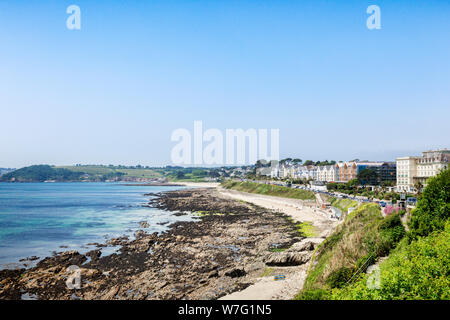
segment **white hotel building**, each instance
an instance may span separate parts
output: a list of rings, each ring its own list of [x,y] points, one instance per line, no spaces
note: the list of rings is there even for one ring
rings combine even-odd
[[[422,153],[422,157],[401,157],[396,159],[397,173],[397,186],[396,188],[397,192],[409,192],[411,193],[416,192],[415,187],[416,182],[420,182],[422,186],[425,186],[427,179],[436,175],[441,171],[447,168],[450,161],[450,150],[444,149],[445,150],[426,151]]]

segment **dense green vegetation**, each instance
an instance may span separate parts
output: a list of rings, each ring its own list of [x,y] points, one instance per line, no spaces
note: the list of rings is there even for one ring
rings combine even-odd
[[[326,239],[317,249],[303,289],[296,298],[301,299],[446,299],[450,299],[450,212],[449,208],[450,192],[450,168],[435,177],[428,180],[427,186],[419,198],[418,206],[412,212],[407,234],[400,220],[399,213],[383,218],[367,205],[362,206],[350,214],[331,236]],[[365,272],[368,266],[377,262],[378,257],[388,257],[379,264],[379,287],[369,287],[367,283],[369,277]]]
[[[0,181],[29,182],[58,181],[92,181],[125,180],[132,181],[140,178],[145,179],[152,179],[161,177],[161,174],[151,169],[140,167],[109,166],[95,165],[62,166],[58,167],[46,165],[34,165],[32,166],[22,168],[1,176]]]
[[[221,183],[224,188],[240,191],[265,195],[277,196],[279,197],[292,198],[306,200],[310,200],[315,199],[314,193],[310,191],[299,189],[289,188],[287,187],[268,184],[249,182],[242,182],[236,181],[228,180]]]
[[[384,219],[377,204],[364,204],[349,214],[343,223],[338,226],[333,234],[324,241],[316,250],[303,290],[296,298],[301,299],[328,299],[332,289],[343,287],[359,273],[364,271],[368,266],[376,261],[378,257],[387,255],[391,249],[395,247],[404,235],[405,231],[397,213]]]
[[[76,166],[67,166],[55,167],[58,168],[62,168],[67,169],[71,171],[78,172],[89,175],[91,179],[100,180],[105,180],[109,179],[125,177],[130,178],[141,178],[152,179],[157,178],[162,176],[153,169],[149,168],[145,168],[141,166],[134,166],[130,167],[122,166],[115,166],[111,165],[107,166],[103,165],[78,165]]]
[[[389,258],[380,264],[380,287],[377,289],[369,289],[367,286],[367,275],[363,273],[358,280],[347,287],[333,290],[331,296],[332,299],[385,299],[389,300],[400,299],[437,299],[446,300],[450,299],[450,222],[447,222],[444,231],[436,231],[432,233],[427,237],[423,237],[416,240],[409,244],[406,237],[392,253]]]
[[[32,165],[34,166],[25,167],[1,176],[0,181],[30,182],[41,182],[49,180],[62,181],[75,181],[79,180],[83,173],[79,172],[74,172],[70,170],[61,168],[55,168],[48,165]]]
[[[417,206],[412,215],[409,225],[411,232],[410,234],[411,238],[416,239],[421,236],[426,236],[436,230],[443,230],[446,222],[449,218],[450,214],[450,169],[447,169],[435,177],[429,179],[427,185],[427,186],[419,198]]]
[[[347,213],[349,208],[358,206],[358,201],[349,199],[338,199],[334,197],[330,197],[329,200],[331,204],[331,205],[341,210],[343,213]]]
[[[400,195],[394,192],[387,192],[385,187],[391,186],[393,183],[384,182],[379,190],[373,190],[369,187],[365,187],[361,185],[358,179],[353,179],[346,183],[339,183],[333,182],[327,183],[327,190],[331,192],[339,192],[351,195],[359,195],[364,196],[368,198],[375,199],[373,198],[380,199],[391,200],[394,202],[400,199]]]
[[[220,177],[217,169],[213,168],[188,168],[167,166],[162,168],[152,168],[139,165],[135,166],[93,165],[79,165],[72,166],[60,166],[38,165],[23,168],[2,176],[0,181],[33,182],[40,182],[48,180],[63,181],[145,181],[150,179],[165,178],[172,181],[203,181],[207,178],[215,178]]]
[[[216,177],[212,172],[212,171],[205,168],[194,168],[172,167],[167,167],[162,169],[158,169],[159,172],[172,181],[188,181],[197,182],[204,181],[206,177]]]

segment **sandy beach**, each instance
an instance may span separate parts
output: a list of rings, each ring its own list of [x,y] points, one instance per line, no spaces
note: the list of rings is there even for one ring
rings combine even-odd
[[[310,222],[315,228],[319,237],[326,237],[329,233],[337,224],[337,219],[330,219],[331,213],[316,207],[316,201],[304,201],[296,199],[262,195],[249,193],[226,189],[219,186],[218,189],[222,195],[230,198],[247,202],[269,209],[279,211],[291,217],[298,222]]]
[[[214,182],[177,182],[177,184],[183,185],[188,187],[207,188],[216,188],[220,186],[220,183]]]
[[[314,227],[320,239],[313,239],[320,241],[331,233],[338,223],[337,219],[331,219],[328,212],[315,208],[315,202],[254,194],[231,190],[218,187],[219,192],[224,196],[234,199],[248,202],[266,208],[278,211],[290,216],[295,220],[299,222],[310,222]],[[278,267],[273,269],[271,276],[261,277],[257,279],[256,283],[241,291],[230,294],[219,299],[222,300],[283,300],[292,299],[301,289],[305,280],[309,263],[307,263],[299,266],[285,267]],[[280,274],[285,275],[285,280],[275,281],[273,276]]]

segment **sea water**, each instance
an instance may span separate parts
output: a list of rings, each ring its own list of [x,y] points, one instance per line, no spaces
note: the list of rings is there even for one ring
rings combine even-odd
[[[181,189],[182,187],[144,186],[129,186],[119,183],[79,183],[0,183],[0,269],[23,267],[25,263],[18,260],[32,256],[37,256],[41,259],[50,255],[55,251],[77,250],[83,252],[97,248],[87,243],[104,243],[109,239],[120,236],[126,235],[132,238],[135,231],[141,229],[139,223],[144,220],[150,224],[149,228],[143,229],[148,233],[165,231],[171,223],[178,221],[190,221],[195,218],[189,215],[177,216],[172,212],[145,207],[151,197],[143,194]],[[116,249],[106,248],[101,251],[103,255],[112,253]]]

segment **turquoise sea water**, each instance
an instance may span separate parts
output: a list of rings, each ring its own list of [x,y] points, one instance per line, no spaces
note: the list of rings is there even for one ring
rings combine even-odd
[[[51,255],[52,251],[61,251],[74,249],[85,252],[96,248],[86,244],[93,242],[103,243],[108,239],[123,235],[132,236],[139,227],[139,221],[147,221],[150,225],[146,232],[164,231],[171,222],[193,219],[189,216],[176,217],[173,213],[153,208],[142,207],[151,198],[144,193],[167,191],[183,188],[181,187],[127,186],[117,183],[0,183],[0,268],[10,268],[24,265],[18,261],[24,257],[37,256],[41,258]]]

